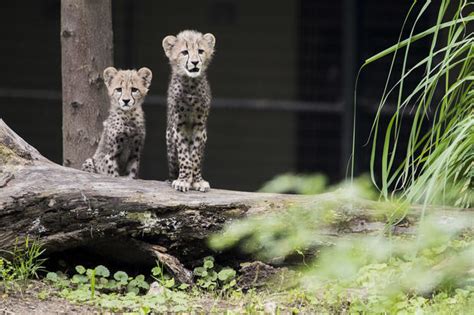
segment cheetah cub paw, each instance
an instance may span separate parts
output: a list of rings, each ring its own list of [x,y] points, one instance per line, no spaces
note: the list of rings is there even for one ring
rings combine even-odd
[[[96,172],[93,160],[90,158],[88,158],[82,165],[81,170],[87,172],[94,173]]]
[[[210,186],[209,182],[208,182],[204,180],[200,180],[202,181],[192,183],[192,189],[202,192],[206,192],[210,190]]]
[[[191,186],[189,182],[185,180],[184,180],[177,179],[173,181],[171,185],[172,187],[173,188],[179,191],[183,192],[187,192],[190,188],[190,186]]]

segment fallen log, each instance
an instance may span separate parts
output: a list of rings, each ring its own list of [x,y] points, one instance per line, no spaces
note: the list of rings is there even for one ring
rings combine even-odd
[[[242,192],[214,189],[207,193],[193,191],[185,193],[175,191],[165,182],[110,177],[88,173],[58,165],[47,159],[15,133],[0,118],[0,249],[7,249],[13,246],[18,237],[28,236],[39,240],[50,253],[79,248],[88,248],[97,254],[110,255],[116,260],[131,263],[143,263],[159,259],[177,275],[182,268],[181,278],[184,282],[191,277],[183,265],[210,253],[205,239],[236,219],[282,211],[290,207],[310,207],[317,210],[319,204],[335,196],[330,194],[308,196]],[[386,217],[380,215],[374,202],[360,201],[348,207],[344,202],[336,203],[333,210],[344,219],[330,225],[322,232],[334,237],[355,233],[376,233],[386,229]],[[420,211],[412,211],[392,229],[396,233],[413,233]],[[459,218],[473,222],[474,214],[471,210],[462,211],[442,209],[435,209],[447,223]]]

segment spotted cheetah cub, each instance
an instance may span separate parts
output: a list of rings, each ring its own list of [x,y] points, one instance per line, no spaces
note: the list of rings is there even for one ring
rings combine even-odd
[[[82,166],[82,170],[89,172],[103,174],[115,177],[122,176],[127,176],[131,178],[136,178],[139,170],[140,155],[144,144],[145,136],[145,125],[144,114],[141,106],[151,84],[152,74],[151,70],[145,67],[138,70],[118,70],[113,67],[109,67],[104,70],[103,75],[110,99],[110,104],[109,117],[103,122],[104,127],[98,147],[93,157],[86,160]]]
[[[171,67],[171,79],[169,84],[167,101],[168,105],[166,137],[170,180],[174,189],[185,192],[191,189],[204,192],[210,189],[209,183],[202,178],[201,171],[204,150],[207,138],[206,125],[210,107],[211,93],[205,72],[212,58],[216,39],[211,33],[203,34],[196,31],[186,30],[181,32],[176,36],[168,36],[164,38],[162,43],[164,51],[169,60]]]

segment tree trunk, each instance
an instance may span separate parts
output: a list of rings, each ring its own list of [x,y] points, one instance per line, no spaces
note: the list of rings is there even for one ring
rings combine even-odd
[[[105,68],[113,64],[113,42],[111,0],[92,1],[88,0],[61,0],[61,27],[62,67],[63,126],[63,164],[70,167],[79,168],[85,159],[92,156],[97,146],[102,129],[102,123],[106,117],[109,105],[102,77],[102,73]]]
[[[72,249],[85,248],[94,254],[111,257],[116,261],[135,264],[146,264],[158,259],[176,274],[182,268],[181,279],[189,280],[190,274],[180,263],[187,264],[210,253],[205,239],[233,220],[250,216],[260,216],[284,210],[291,206],[325,211],[329,200],[333,206],[334,216],[340,218],[339,223],[328,223],[319,233],[329,239],[363,233],[371,233],[384,231],[387,218],[380,214],[379,203],[356,200],[350,208],[342,195],[326,194],[308,196],[242,192],[213,189],[209,193],[193,192],[183,193],[173,190],[169,184],[162,182],[109,177],[64,167],[49,161],[17,135],[0,119],[0,248],[5,249],[13,246],[17,238],[28,235],[42,242],[50,253]],[[466,222],[473,222],[474,212],[469,210],[430,209],[430,212],[439,214],[440,224],[457,224],[460,219]],[[393,228],[393,233],[413,233],[420,212],[414,210],[401,222]]]

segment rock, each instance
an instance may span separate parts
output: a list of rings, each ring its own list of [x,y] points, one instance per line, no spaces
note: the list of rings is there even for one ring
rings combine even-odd
[[[240,288],[244,289],[248,289],[253,288],[264,286],[271,278],[277,274],[278,269],[259,261],[253,262],[241,263],[241,269],[239,270],[240,276],[238,279],[237,284]]]
[[[167,289],[159,283],[156,281],[154,281],[150,286],[150,287],[146,295],[163,295]]]
[[[275,302],[268,302],[264,304],[264,313],[267,314],[272,314],[270,315],[276,314],[276,310],[277,306]]]

